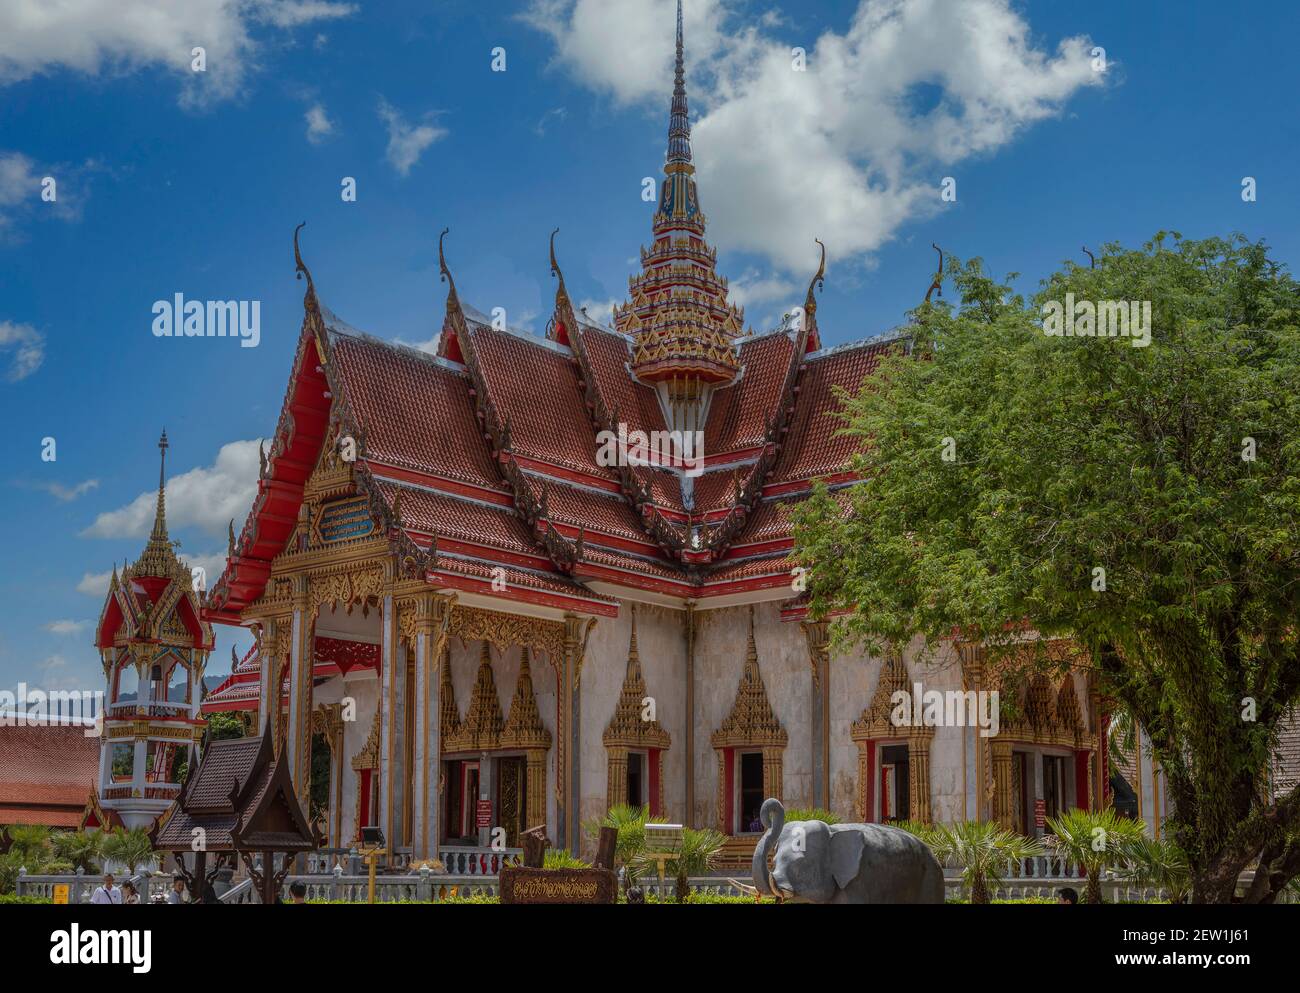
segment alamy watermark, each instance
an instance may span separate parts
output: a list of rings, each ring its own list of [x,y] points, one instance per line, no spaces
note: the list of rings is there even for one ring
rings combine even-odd
[[[1064,302],[1051,300],[1042,304],[1043,330],[1047,336],[1076,337],[1130,337],[1134,348],[1147,347],[1151,341],[1151,301],[1076,301],[1073,293],[1066,293]]]
[[[46,690],[30,687],[23,682],[18,684],[16,692],[0,689],[0,727],[37,727],[67,725],[85,726],[85,737],[100,737],[105,694],[105,690]]]
[[[152,332],[155,337],[239,337],[243,348],[257,347],[260,342],[260,301],[211,301],[185,300],[182,293],[176,293],[172,300],[157,300],[152,307],[153,319]]]
[[[895,727],[979,727],[981,738],[997,737],[1000,725],[999,691],[923,690],[921,682],[914,682],[912,691],[898,690],[891,694],[890,723]]]
[[[688,477],[696,477],[702,474],[704,466],[704,431],[653,431],[629,430],[625,423],[619,422],[617,432],[606,429],[597,434],[596,463],[603,467],[645,465],[664,467],[682,467]]]

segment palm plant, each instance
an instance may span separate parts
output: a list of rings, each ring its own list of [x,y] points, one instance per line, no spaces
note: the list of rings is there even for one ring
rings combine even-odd
[[[703,875],[713,870],[717,863],[718,856],[725,843],[725,837],[716,830],[683,828],[681,844],[671,859],[665,859],[665,869],[673,871],[675,878],[675,894],[677,903],[685,903],[690,895],[689,877],[695,875]],[[638,874],[658,864],[648,857],[648,853],[643,851],[636,856]]]
[[[76,832],[60,832],[52,836],[52,846],[56,858],[72,865],[74,869],[89,873],[98,871],[102,853],[103,835],[97,832],[74,831]]]
[[[1166,890],[1172,903],[1184,903],[1191,888],[1190,872],[1186,855],[1178,845],[1168,839],[1152,839],[1143,834],[1128,845],[1126,853],[1127,866],[1122,870],[1126,878],[1138,886]]]
[[[990,821],[965,821],[952,824],[918,825],[907,821],[899,826],[915,834],[931,848],[940,864],[950,864],[961,869],[963,881],[969,891],[971,904],[987,904],[991,902],[991,894],[1002,882],[1002,872],[1009,864],[1044,854],[1043,848],[1037,840],[1026,837]]]
[[[610,808],[604,818],[593,820],[584,824],[584,830],[592,840],[598,839],[601,827],[614,827],[617,831],[617,840],[615,850],[615,862],[626,867],[627,885],[631,886],[644,867],[638,857],[644,852],[646,843],[645,828],[646,823],[666,823],[666,819],[658,816],[650,817],[648,808],[638,807],[622,804]]]
[[[44,865],[52,856],[52,849],[50,841],[51,830],[46,826],[40,825],[12,825],[4,829],[10,843],[9,853],[17,855],[28,860],[29,871],[36,871],[34,867]]]
[[[128,831],[123,828],[117,828],[102,841],[102,852],[105,857],[128,866],[129,874],[134,875],[137,866],[151,861],[155,854],[147,832],[140,827]]]
[[[1128,853],[1144,834],[1144,826],[1142,822],[1120,817],[1111,806],[1099,811],[1089,811],[1076,807],[1048,820],[1047,825],[1055,836],[1054,847],[1066,861],[1076,863],[1084,869],[1087,879],[1085,903],[1103,903],[1100,881],[1105,869],[1128,864]]]
[[[590,868],[590,863],[574,856],[566,849],[546,849],[543,858],[543,869],[583,869]]]

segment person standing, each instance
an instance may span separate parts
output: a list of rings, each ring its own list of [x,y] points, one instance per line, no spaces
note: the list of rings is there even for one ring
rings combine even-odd
[[[140,904],[140,897],[136,888],[132,882],[128,880],[123,883],[121,888],[122,894],[122,903],[125,905],[136,905]]]
[[[184,877],[177,873],[173,878],[173,886],[171,891],[167,897],[167,904],[181,904],[185,903],[184,894],[186,886]]]
[[[119,904],[123,903],[121,891],[114,886],[114,876],[110,873],[105,873],[102,884],[94,890],[91,899],[91,904]]]

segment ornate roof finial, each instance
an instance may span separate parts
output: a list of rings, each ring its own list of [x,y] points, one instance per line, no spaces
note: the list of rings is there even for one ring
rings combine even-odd
[[[639,660],[637,641],[636,607],[634,603],[631,608],[631,631],[629,647],[629,659],[635,659]]]
[[[166,451],[169,446],[166,432],[164,427],[158,443],[160,454],[160,471],[155,520],[151,537],[151,541],[156,539],[164,541],[168,538],[165,515],[165,463]]]
[[[299,232],[306,222],[303,221],[294,230],[294,251],[296,267],[296,278],[301,279],[305,276],[307,284],[307,290],[304,300],[305,305],[308,301],[315,301],[314,284],[309,270],[302,259],[299,246]]]
[[[1089,251],[1086,246],[1082,246],[1082,252],[1090,257],[1091,268],[1095,269],[1095,257],[1092,252]]]
[[[131,577],[147,576],[160,578],[187,575],[189,571],[182,566],[176,556],[173,544],[169,538],[166,520],[165,493],[165,458],[169,443],[164,428],[158,443],[160,454],[160,467],[155,519],[150,537],[141,556],[133,566],[123,572],[124,579],[129,572]]]
[[[932,247],[935,249],[939,256],[939,263],[938,270],[931,285],[927,291],[924,302],[929,303],[931,294],[937,290],[941,298],[942,292],[941,284],[943,273],[943,251],[936,244],[932,243]]]
[[[444,239],[446,234],[449,233],[449,228],[444,228],[440,234],[439,239],[439,267],[441,280],[449,284],[449,305],[454,299],[458,306],[458,299],[454,282],[445,258],[444,249]]]
[[[824,290],[826,252],[825,245],[819,239],[815,239],[816,244],[820,247],[821,252],[819,268],[809,284],[805,304],[805,312],[809,315],[815,314],[816,308],[816,301],[814,293],[814,288]]]
[[[689,117],[685,84],[683,16],[682,0],[678,0],[677,7],[675,69],[675,82],[670,114],[669,141],[667,162],[672,163],[691,163]]]

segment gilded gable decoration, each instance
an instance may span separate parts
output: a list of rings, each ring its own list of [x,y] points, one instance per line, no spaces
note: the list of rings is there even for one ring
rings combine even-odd
[[[536,700],[529,665],[529,649],[524,646],[516,687],[509,714],[500,735],[500,747],[508,749],[550,748],[552,734],[544,727]]]
[[[626,748],[651,748],[666,749],[670,747],[671,741],[669,734],[657,720],[643,720],[642,713],[647,692],[638,652],[635,610],[633,610],[630,641],[624,681],[614,713],[603,735],[603,742],[606,747],[619,746]]]
[[[444,739],[444,750],[448,752],[495,750],[499,748],[504,722],[494,681],[489,644],[485,641],[482,646],[480,662],[468,712],[463,724],[456,733]]]
[[[749,632],[746,659],[731,712],[711,738],[713,747],[720,748],[743,746],[773,746],[784,748],[788,742],[788,735],[773,712],[762,678],[756,650],[753,623],[753,609],[751,605],[749,616]]]

